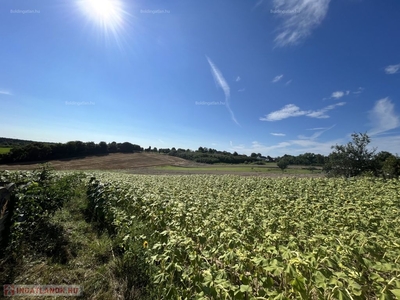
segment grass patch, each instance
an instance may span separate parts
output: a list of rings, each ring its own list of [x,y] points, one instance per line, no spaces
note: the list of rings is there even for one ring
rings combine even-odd
[[[11,151],[12,148],[10,147],[0,147],[0,154],[5,154]]]

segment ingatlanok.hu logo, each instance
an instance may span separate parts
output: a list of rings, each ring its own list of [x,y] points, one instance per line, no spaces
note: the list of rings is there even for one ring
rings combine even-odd
[[[74,297],[82,295],[82,290],[81,286],[75,285],[23,285],[5,284],[3,286],[4,296],[74,296]]]

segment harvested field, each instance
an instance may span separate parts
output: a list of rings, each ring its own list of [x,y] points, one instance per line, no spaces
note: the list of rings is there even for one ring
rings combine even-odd
[[[116,170],[129,169],[144,168],[158,166],[200,166],[203,164],[198,164],[190,161],[175,157],[166,155],[151,153],[129,153],[125,154],[121,153],[112,153],[112,154],[101,156],[94,156],[55,160],[49,161],[55,170]],[[10,164],[0,164],[0,170],[31,170],[39,167],[39,163],[45,163],[46,161],[41,162]]]

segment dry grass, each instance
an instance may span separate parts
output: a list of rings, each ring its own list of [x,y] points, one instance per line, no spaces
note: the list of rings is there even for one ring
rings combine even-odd
[[[56,160],[49,161],[55,170],[118,170],[129,169],[144,168],[158,166],[165,166],[169,165],[174,166],[198,166],[203,165],[176,157],[167,155],[152,153],[131,153],[127,154],[119,153],[112,153],[112,154],[101,156],[93,156]],[[48,161],[43,161],[41,162],[8,164],[0,164],[0,170],[32,170],[38,168],[40,163],[44,163]]]

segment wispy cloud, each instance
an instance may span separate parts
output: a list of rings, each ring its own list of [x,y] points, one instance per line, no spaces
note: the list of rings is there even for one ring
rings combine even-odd
[[[396,64],[398,65],[390,65],[385,68],[386,75],[387,74],[394,74],[399,73],[400,69],[400,64]]]
[[[239,82],[241,79],[239,75],[236,79],[236,82]]]
[[[290,80],[286,82],[285,85],[289,85],[292,81],[293,80]]]
[[[260,118],[261,121],[276,121],[288,118],[290,117],[305,116],[322,119],[323,118],[329,118],[329,116],[325,113],[335,108],[335,107],[345,105],[345,102],[341,102],[336,104],[327,106],[321,109],[317,110],[301,110],[297,105],[291,104],[286,105],[281,109],[277,111],[272,112],[265,116]]]
[[[160,139],[158,139],[159,142],[164,143],[164,141]]]
[[[258,0],[256,4],[254,5],[253,9],[254,9],[261,5],[262,3],[263,5],[264,0]]]
[[[337,104],[330,105],[318,110],[310,112],[311,113],[306,114],[306,116],[316,118],[330,118],[328,117],[330,116],[325,113],[335,108],[338,106],[342,106],[346,104],[346,102],[341,102],[339,103],[335,103]]]
[[[232,119],[236,124],[240,126],[240,125],[236,119],[234,114],[230,106],[229,99],[230,101],[230,88],[219,69],[217,68],[208,56],[206,56],[206,57],[211,68],[212,73],[215,81],[218,86],[221,87],[225,95],[225,105],[227,108],[230,114]]]
[[[0,89],[0,94],[5,95],[12,96],[13,94],[9,91]]]
[[[276,136],[286,136],[286,134],[282,133],[271,133],[271,135]]]
[[[324,130],[329,128],[327,127],[318,127],[314,128],[306,129],[307,130],[313,131],[318,130]]]
[[[358,91],[353,92],[353,94],[359,94],[363,92],[364,90],[364,88],[362,87],[360,87],[356,90]]]
[[[245,88],[241,89],[239,89],[238,92],[244,92],[245,90]]]
[[[309,136],[299,135],[298,138],[304,140],[304,139],[309,140],[313,140],[317,138],[327,131],[331,129],[336,126],[336,124],[332,126],[327,128],[318,128],[320,129],[313,134],[314,135]]]
[[[324,100],[333,99],[337,100],[345,96],[347,96],[349,95],[351,91],[350,90],[340,91],[340,90],[332,93],[330,97],[324,98],[322,99]],[[355,91],[354,94],[362,92],[363,88],[359,88],[356,93]]]
[[[369,134],[372,135],[376,135],[396,128],[400,126],[400,119],[398,114],[397,116],[394,109],[394,105],[388,97],[386,97],[377,101],[372,109],[369,114],[370,119],[373,127]]]
[[[275,83],[281,80],[283,76],[283,74],[279,75],[278,75],[271,81],[274,83]]]
[[[275,14],[283,20],[281,25],[278,29],[278,34],[275,39],[276,46],[283,47],[289,45],[295,45],[299,43],[311,34],[312,30],[316,28],[324,19],[328,11],[330,0],[273,0],[275,11],[280,11],[291,12],[293,13],[277,13]]]

